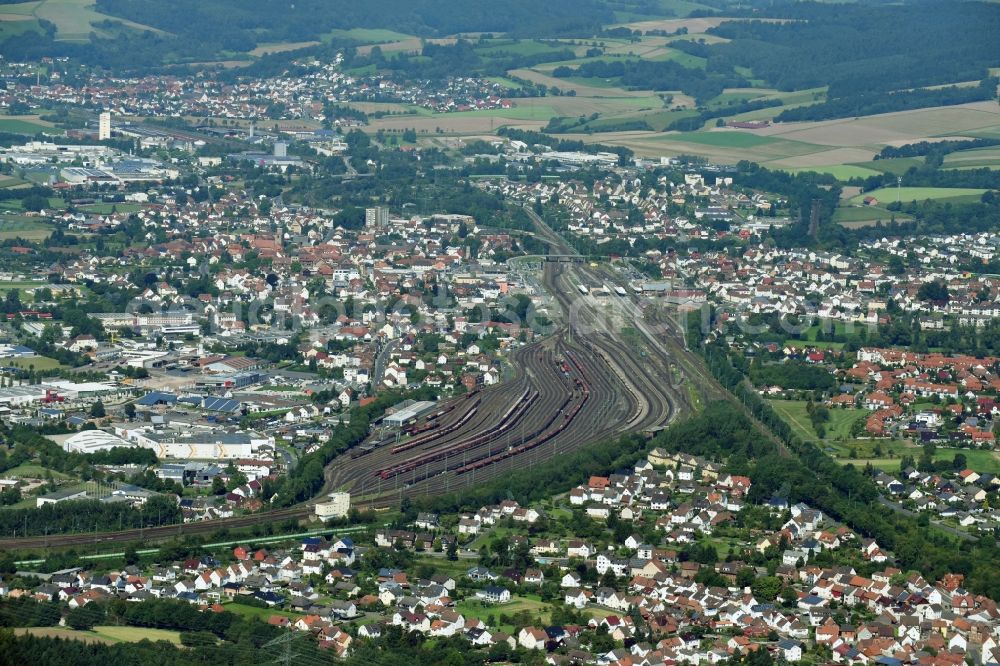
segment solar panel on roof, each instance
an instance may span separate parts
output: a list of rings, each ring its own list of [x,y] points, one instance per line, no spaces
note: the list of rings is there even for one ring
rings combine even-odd
[[[216,397],[206,397],[202,403],[202,408],[210,411],[227,412],[235,412],[239,410],[240,403],[236,400]]]
[[[161,403],[174,404],[177,400],[177,396],[167,393],[154,391],[147,394],[135,402],[142,406],[152,406]]]

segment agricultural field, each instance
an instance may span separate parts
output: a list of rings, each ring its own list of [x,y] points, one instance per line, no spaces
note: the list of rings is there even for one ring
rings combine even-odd
[[[23,211],[23,199],[11,199],[4,201],[0,201],[0,211]],[[48,198],[48,207],[55,209],[61,208],[64,203],[62,199],[55,197]],[[29,216],[20,216],[17,221],[37,221]],[[27,179],[33,180],[29,174]]]
[[[1000,148],[996,146],[960,151],[946,155],[944,159],[944,168],[963,169],[981,168],[986,167],[993,169],[1000,169]]]
[[[0,175],[0,189],[14,188],[24,186],[30,185],[29,180],[23,180],[14,176]]]
[[[870,169],[894,175],[901,175],[907,172],[911,167],[918,167],[924,164],[924,157],[907,157],[905,158],[896,158],[877,160],[866,163],[860,163],[853,165],[861,168]]]
[[[98,203],[94,204],[88,204],[79,206],[80,210],[86,212],[102,215],[107,215],[114,212],[123,213],[131,213],[140,211],[145,207],[141,204],[137,203]]]
[[[702,132],[684,133],[676,132],[664,133],[641,131],[615,132],[598,135],[570,134],[567,138],[628,147],[641,156],[653,156],[687,154],[701,155],[711,160],[729,164],[744,159],[765,163],[790,158],[797,155],[807,155],[817,148],[805,143],[760,135],[747,131],[725,130],[711,130]]]
[[[519,55],[533,55],[560,51],[566,48],[573,48],[568,45],[555,46],[538,40],[503,40],[491,40],[484,46],[476,48],[476,53],[482,57],[487,58],[508,54]]]
[[[885,471],[898,472],[902,456],[907,455],[917,460],[922,452],[922,448],[897,440],[852,440],[848,446],[838,450],[838,461],[862,467],[868,464]],[[942,447],[936,447],[934,461],[951,462],[958,453],[965,455],[967,467],[981,473],[1000,474],[1000,458],[995,451]],[[875,446],[880,447],[881,455],[876,455]],[[858,457],[851,457],[852,450]]]
[[[517,99],[513,108],[449,113],[435,113],[420,107],[378,105],[384,110],[404,111],[404,115],[387,116],[372,120],[370,124],[371,131],[415,129],[419,133],[458,135],[479,135],[490,134],[504,125],[533,129],[542,129],[552,117],[559,116],[574,118],[598,113],[602,119],[625,117],[642,110],[651,111],[664,109],[660,97],[646,93],[623,96],[617,96],[608,91],[605,95],[598,97],[542,97]],[[361,110],[376,109],[373,105],[355,104]]]
[[[935,107],[855,118],[787,123],[780,123],[758,131],[763,134],[781,136],[815,144],[845,147],[881,145],[899,145],[943,135],[942,130],[947,129],[949,137],[970,134],[974,131],[1000,125],[1000,109],[995,102],[977,102],[945,107]]]
[[[715,161],[731,163],[741,159],[753,160],[769,168],[796,171],[818,171],[832,174],[839,179],[870,176],[878,172],[900,173],[920,162],[920,158],[873,161],[873,157],[886,145],[896,146],[940,137],[1000,137],[1000,108],[993,102],[979,102],[946,107],[936,107],[857,118],[775,124],[766,128],[738,133],[757,138],[752,139],[702,138],[720,130],[665,134],[647,131],[619,132],[573,136],[584,141],[626,146],[642,156],[696,154]],[[763,88],[764,98],[773,96],[787,105],[807,104],[824,95],[822,88],[780,94]],[[734,116],[731,120],[758,120],[773,117],[783,107],[773,107]],[[969,159],[966,165],[998,159],[996,149],[971,157],[967,153],[959,157]],[[724,95],[749,94],[742,91],[730,90]],[[591,94],[601,94],[601,89],[591,88]],[[558,85],[559,79],[552,79],[552,85]]]
[[[180,645],[180,632],[176,631],[141,627],[117,626],[97,626],[89,631],[79,631],[63,627],[42,627],[20,628],[13,630],[18,634],[30,634],[36,636],[41,636],[77,640],[89,643],[101,643],[110,644],[148,640],[153,642],[166,641],[175,645]]]
[[[61,472],[51,470],[40,465],[27,462],[2,472],[6,478],[25,478],[42,479],[49,475],[56,480],[69,480],[71,477]],[[34,501],[32,501],[30,506],[34,506]]]
[[[45,283],[38,281],[4,281],[0,283],[0,291],[8,291],[13,289],[17,289],[22,291],[36,288],[37,287],[44,286]]]
[[[0,240],[16,238],[21,238],[32,241],[45,240],[52,232],[52,227],[45,223],[35,219],[18,216],[4,216],[0,218]],[[7,285],[0,285],[0,289],[4,288]]]
[[[261,44],[247,53],[255,57],[297,50],[318,45],[322,42],[314,41],[305,41],[303,42],[291,42],[277,43]]]
[[[976,202],[986,190],[982,189],[968,188],[905,187],[898,188],[888,187],[862,193],[852,198],[848,201],[853,204],[860,205],[866,197],[874,197],[881,203],[900,201],[901,202],[932,200],[959,202]]]
[[[30,635],[40,637],[57,638],[80,641],[86,643],[92,643],[113,644],[119,642],[108,637],[100,636],[94,632],[77,631],[66,627],[20,627],[13,630],[16,635]]]
[[[262,608],[239,603],[239,602],[224,603],[225,610],[241,615],[247,618],[257,618],[265,622],[270,617],[276,615],[290,618],[294,621],[304,617],[303,614],[286,611],[274,608]]]
[[[442,38],[422,40],[414,36],[385,29],[354,28],[349,30],[340,29],[332,31],[322,39],[326,41],[330,38],[349,39],[362,44],[356,48],[360,55],[369,55],[374,47],[378,46],[381,51],[386,54],[401,53],[419,54],[425,42],[430,43],[444,45],[455,43],[456,38]],[[361,70],[353,70],[357,74],[362,74]]]
[[[37,20],[27,16],[0,13],[0,40],[4,40],[31,31],[41,34],[42,30],[41,24]]]
[[[367,44],[372,44],[401,41],[410,39],[414,36],[386,29],[353,28],[351,29],[337,29],[330,32],[330,36],[342,39],[348,39]]]
[[[721,17],[707,17],[703,18],[663,19],[640,21],[616,25],[611,27],[625,27],[633,31],[638,30],[645,32],[652,30],[660,30],[670,33],[675,33],[682,28],[686,29],[689,34],[703,33],[710,28],[715,27],[727,20],[734,20]]]
[[[67,41],[87,41],[92,32],[104,37],[109,37],[108,32],[94,27],[95,23],[108,20],[138,30],[160,31],[152,27],[103,14],[94,10],[94,0],[37,0],[39,1],[4,5],[0,14],[0,21],[23,21],[33,19],[49,21],[56,26],[56,39]]]
[[[787,344],[797,344],[801,345],[806,342],[811,343],[815,342],[821,330],[826,334],[845,335],[849,335],[863,328],[865,325],[829,319],[821,319],[807,329],[802,332],[801,338],[796,338],[790,337],[784,341]]]
[[[866,226],[872,226],[877,222],[890,223],[893,219],[900,222],[912,220],[911,216],[899,212],[895,212],[876,206],[841,206],[836,209],[833,216],[833,221],[849,228],[854,228]]]
[[[865,178],[870,176],[877,175],[878,172],[872,170],[861,166],[849,164],[842,164],[840,165],[812,166],[799,166],[783,167],[783,170],[793,173],[806,172],[815,172],[829,174],[842,181],[849,180],[856,177]]]
[[[0,116],[0,132],[6,132],[30,135],[34,135],[40,132],[46,132],[56,134],[63,134],[62,130],[54,127],[51,123],[39,120],[37,116]]]

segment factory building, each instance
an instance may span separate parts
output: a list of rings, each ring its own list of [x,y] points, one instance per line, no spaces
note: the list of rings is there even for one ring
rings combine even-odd
[[[139,446],[152,449],[159,458],[169,458],[191,460],[213,460],[251,458],[262,447],[275,445],[273,438],[250,432],[231,432],[172,430],[155,430],[147,428],[138,428],[117,433]]]

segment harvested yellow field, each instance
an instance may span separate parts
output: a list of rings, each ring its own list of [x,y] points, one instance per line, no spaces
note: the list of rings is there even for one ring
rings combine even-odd
[[[840,147],[863,146],[882,146],[897,142],[908,143],[943,134],[957,135],[965,132],[1000,125],[1000,107],[994,102],[987,101],[949,107],[937,107],[850,119],[789,123],[780,123],[759,131],[761,135],[777,136],[798,141]]]

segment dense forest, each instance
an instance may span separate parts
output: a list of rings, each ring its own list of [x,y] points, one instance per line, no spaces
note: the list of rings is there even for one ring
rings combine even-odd
[[[618,78],[624,86],[637,89],[668,90],[680,90],[694,97],[700,105],[722,93],[725,88],[749,86],[747,80],[729,69],[702,68],[687,68],[674,61],[626,60],[609,61],[595,60],[574,67],[562,66],[555,69],[552,74],[557,77]]]
[[[915,0],[896,4],[785,2],[760,8],[753,16],[767,16],[784,21],[727,21],[709,32],[732,41],[709,47],[709,67],[717,59],[721,65],[749,67],[756,76],[783,90],[795,90],[828,85],[829,100],[986,78],[988,67],[996,66],[998,54],[996,35],[1000,33],[1000,5],[992,3],[930,0]]]
[[[487,58],[481,57],[469,40],[459,39],[453,44],[447,45],[431,43],[425,44],[419,57],[413,57],[403,52],[391,58],[384,57],[380,49],[374,48],[369,58],[352,60],[351,66],[362,67],[369,64],[373,65],[381,72],[394,72],[409,80],[468,76],[474,74],[497,76],[505,75],[510,69],[527,68],[546,62],[571,60],[576,57],[574,51],[565,47],[533,54],[518,54],[500,47]],[[512,49],[516,49],[516,44],[512,42]]]
[[[177,0],[167,3],[150,0],[98,0],[97,9],[102,12],[148,25],[190,39],[203,38],[220,41],[224,47],[244,51],[258,43],[316,39],[333,29],[380,28],[427,37],[469,32],[502,32],[511,34],[536,36],[593,34],[613,18],[611,11],[600,0],[552,0],[543,4],[526,0],[505,0],[501,12],[495,3],[488,0],[467,0],[457,3],[446,0],[340,0],[334,4],[321,0],[298,0],[294,3],[277,3],[266,0]]]

